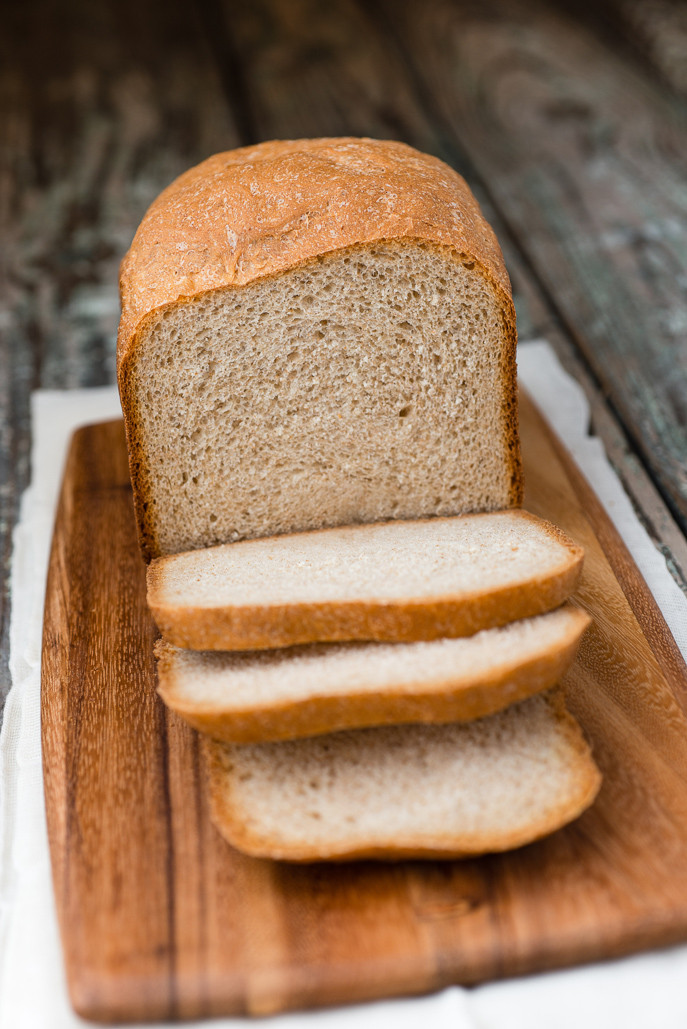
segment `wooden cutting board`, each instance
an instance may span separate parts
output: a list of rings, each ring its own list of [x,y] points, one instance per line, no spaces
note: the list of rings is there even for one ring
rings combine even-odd
[[[520,407],[529,509],[559,524],[587,549],[579,600],[595,619],[567,682],[569,704],[591,739],[605,781],[596,804],[578,822],[546,839],[511,853],[466,861],[292,866],[243,857],[222,840],[209,821],[197,736],[164,708],[155,693],[154,626],[146,610],[144,569],[137,547],[122,424],[114,422],[81,429],[72,440],[54,533],[44,624],[42,722],[47,812],[56,896],[71,1000],[79,1014],[97,1020],[138,1020],[270,1012],[427,991],[452,983],[471,983],[618,955],[687,938],[687,671],[650,593],[591,490],[525,396]]]

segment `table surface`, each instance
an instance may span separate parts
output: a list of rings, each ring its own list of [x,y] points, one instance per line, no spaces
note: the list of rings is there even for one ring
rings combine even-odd
[[[148,204],[177,174],[213,152],[270,138],[349,134],[400,139],[443,158],[467,178],[501,242],[513,282],[521,339],[546,336],[590,397],[593,425],[677,581],[687,590],[687,6],[682,0],[480,0],[327,0],[98,0],[5,0],[0,41],[0,229],[3,241],[0,256],[0,540],[3,586],[0,601],[0,695],[8,691],[11,533],[30,474],[30,394],[33,389],[103,385],[114,381],[118,265]]]

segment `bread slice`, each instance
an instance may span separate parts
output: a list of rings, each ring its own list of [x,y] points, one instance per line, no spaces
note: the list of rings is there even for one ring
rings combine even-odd
[[[507,508],[522,502],[522,480],[517,425],[514,312],[509,281],[497,241],[463,179],[444,163],[398,142],[345,138],[273,142],[216,155],[180,177],[151,206],[122,265],[118,374],[141,543],[147,558],[236,540],[343,524]]]
[[[566,712],[560,695],[541,694],[479,721],[438,726],[408,725],[354,730],[299,740],[242,746],[206,740],[212,820],[232,845],[253,856],[300,861],[359,858],[460,857],[514,848],[549,833],[577,817],[592,802],[600,786],[600,776],[577,722]]]
[[[200,650],[244,650],[283,647],[306,642],[356,640],[404,641],[462,636],[550,610],[562,603],[574,591],[582,566],[583,550],[549,523],[520,510],[459,517],[355,526],[237,543],[156,559],[148,568],[148,602],[160,631],[173,645]]]
[[[366,643],[322,644],[262,652],[198,652],[160,643],[157,648],[159,692],[166,704],[198,730],[222,741],[241,743],[281,740],[352,728],[410,722],[448,722],[480,718],[558,683],[574,659],[580,639],[590,620],[585,613],[568,605],[549,613],[463,638],[400,644]]]

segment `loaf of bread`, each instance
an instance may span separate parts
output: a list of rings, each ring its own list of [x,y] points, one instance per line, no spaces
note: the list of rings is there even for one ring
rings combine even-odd
[[[353,730],[305,739],[243,746],[206,741],[213,821],[229,842],[250,855],[297,861],[359,858],[458,857],[504,850],[526,844],[570,822],[591,804],[600,786],[600,775],[577,723],[567,712],[559,695],[542,694],[475,722],[444,725],[409,725]]]
[[[166,641],[158,646],[160,691],[166,702],[198,728],[230,742],[206,741],[213,818],[228,840],[251,855],[292,860],[466,856],[518,846],[564,825],[594,800],[600,778],[579,728],[558,696],[542,693],[564,674],[589,619],[563,603],[577,586],[583,552],[553,526],[521,511],[522,479],[517,420],[514,307],[500,249],[465,182],[444,163],[400,143],[346,138],[272,142],[216,155],[180,177],[150,206],[122,266],[117,368],[141,548],[148,561],[148,602]]]
[[[165,639],[178,646],[199,650],[238,650],[272,648],[319,641],[366,640],[404,641],[462,636],[551,610],[566,600],[575,588],[582,568],[583,550],[551,524],[521,510],[353,526],[240,542],[156,559],[148,567],[148,604]]]
[[[344,524],[504,509],[521,503],[522,483],[517,426],[514,313],[509,281],[495,237],[463,179],[444,163],[400,143],[347,138],[273,142],[216,155],[178,178],[150,207],[122,264],[118,373],[141,544],[147,558],[242,539]]]
[[[468,721],[488,715],[558,683],[573,661],[583,632],[591,621],[585,613],[569,605],[549,613],[463,638],[401,644],[362,643],[324,644],[268,651],[235,653],[184,650],[162,642],[157,647],[159,692],[166,704],[198,730],[226,742],[251,743],[311,736],[345,729],[387,724]]]

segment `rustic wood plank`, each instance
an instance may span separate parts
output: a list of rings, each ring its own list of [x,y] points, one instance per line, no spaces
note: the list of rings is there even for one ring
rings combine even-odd
[[[477,7],[461,0],[432,0],[422,5],[380,1],[388,33],[396,39],[424,92],[438,107],[438,115],[461,139],[530,263],[617,412],[632,443],[656,479],[683,529],[687,528],[687,368],[683,339],[687,317],[683,279],[687,274],[687,196],[684,190],[684,155],[687,151],[687,111],[609,49],[594,33],[553,6],[533,0],[497,0]]]
[[[340,0],[324,6],[315,0],[235,0],[218,0],[217,33],[222,33],[227,51],[239,62],[244,93],[248,97],[253,120],[252,133],[256,139],[326,135],[370,135],[382,138],[414,138],[419,148],[435,153],[439,144],[433,126],[426,123],[406,75],[384,52],[384,42],[354,0]]]
[[[220,148],[239,144],[230,113],[199,26],[183,4],[166,4],[164,11],[130,0],[95,5],[73,0],[65,21],[63,5],[51,0],[10,5],[11,19],[2,32],[6,43],[2,73],[12,105],[16,141],[9,156],[5,204],[13,222],[9,243],[15,254],[10,279],[11,311],[26,335],[31,324],[42,360],[38,382],[47,387],[93,385],[114,380],[114,341],[119,313],[117,285],[118,265],[148,204],[168,182],[192,163]]]
[[[216,150],[239,143],[231,113],[202,32],[190,9],[177,1],[158,6],[128,0],[72,1],[66,6],[54,0],[5,3],[0,41],[0,123],[4,142],[0,164],[0,329],[4,340],[0,355],[0,556],[3,565],[0,610],[0,707],[8,687],[9,573],[11,529],[17,517],[19,498],[29,479],[29,392],[38,386],[58,388],[104,384],[114,379],[114,345],[119,312],[117,284],[118,266],[144,210],[157,193],[182,170]]]
[[[565,4],[577,16],[583,15],[598,30],[603,31],[610,46],[620,46],[649,71],[665,86],[679,96],[687,97],[687,8],[682,0],[601,0],[597,3],[590,0],[565,0]]]
[[[558,523],[586,547],[585,571],[577,599],[595,618],[576,665],[566,678],[567,700],[590,736],[605,780],[597,802],[577,823],[535,844],[510,853],[462,862],[414,862],[295,866],[246,858],[228,846],[210,824],[196,736],[163,708],[155,693],[153,647],[155,632],[145,601],[145,575],[138,551],[121,422],[79,430],[70,451],[52,549],[44,635],[42,713],[47,809],[55,888],[71,996],[81,1014],[99,1019],[128,1020],[268,1012],[428,990],[453,982],[474,982],[620,954],[687,938],[687,670],[643,581],[588,487],[525,397],[522,407],[528,507]]]

